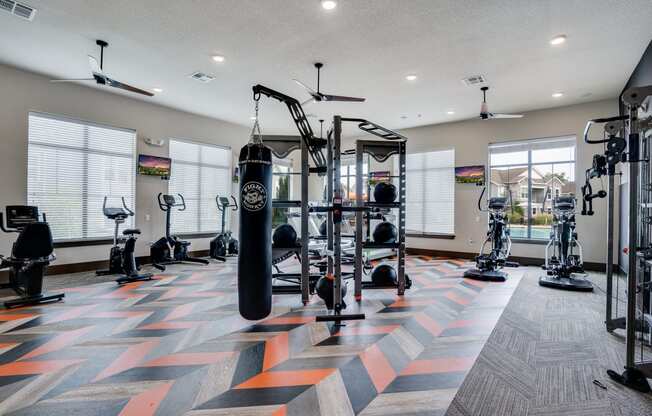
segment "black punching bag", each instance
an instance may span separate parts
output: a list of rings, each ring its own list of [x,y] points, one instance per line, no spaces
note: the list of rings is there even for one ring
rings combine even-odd
[[[272,183],[272,158],[270,149],[261,143],[251,142],[242,148],[239,156],[240,176],[240,194],[239,237],[238,278],[239,311],[242,317],[249,320],[257,320],[265,318],[271,313],[272,305],[272,203],[271,199]]]

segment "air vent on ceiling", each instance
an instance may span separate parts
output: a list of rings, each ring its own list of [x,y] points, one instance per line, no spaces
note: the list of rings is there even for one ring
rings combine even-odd
[[[463,81],[465,85],[472,87],[478,86],[486,83],[486,80],[484,76],[480,75],[473,75],[462,79],[462,83]]]
[[[214,80],[215,78],[214,76],[203,73],[198,71],[191,74],[190,77],[191,78],[204,83],[207,83]]]
[[[32,21],[36,13],[36,9],[24,4],[18,3],[12,0],[0,0],[0,9],[13,14],[18,17],[22,18],[26,20]]]

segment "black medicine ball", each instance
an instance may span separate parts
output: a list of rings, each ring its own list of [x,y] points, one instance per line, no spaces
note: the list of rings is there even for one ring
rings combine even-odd
[[[391,265],[387,264],[381,264],[374,268],[371,274],[371,279],[375,287],[398,286],[398,276],[396,270]]]
[[[374,188],[374,201],[381,203],[391,203],[395,201],[397,197],[397,189],[395,185],[389,182],[381,182],[376,184]]]
[[[388,243],[395,243],[398,239],[398,234],[397,229],[395,225],[389,222],[380,222],[375,228],[373,232],[373,238],[375,242],[383,244]]]
[[[291,225],[287,224],[283,224],[275,228],[272,239],[275,247],[285,248],[292,247],[296,246],[297,234],[295,230]]]
[[[333,309],[334,304],[333,293],[333,279],[322,276],[318,281],[315,288],[317,295],[324,301],[326,305],[329,310]],[[342,282],[341,290],[342,292],[342,299],[346,296],[347,290],[347,286],[346,282]],[[342,302],[342,308],[347,308],[343,299]]]

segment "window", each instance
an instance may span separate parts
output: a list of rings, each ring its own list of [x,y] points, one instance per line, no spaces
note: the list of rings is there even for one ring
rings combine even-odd
[[[553,197],[575,195],[575,152],[576,140],[574,136],[493,144],[489,146],[490,172],[490,190],[492,196],[509,193],[513,198],[513,211],[509,216],[512,237],[524,239],[549,239],[550,207]]]
[[[352,200],[356,200],[356,169],[357,169],[355,156],[350,157],[342,157],[341,162],[341,175],[340,179],[343,189],[343,195],[345,199]],[[369,167],[369,155],[363,155],[363,175],[367,175]],[[363,188],[363,199],[366,199],[367,189]]]
[[[112,238],[114,223],[103,216],[102,206],[104,197],[108,196],[111,204],[121,204],[120,197],[124,197],[127,205],[133,209],[135,188],[135,161],[136,131],[113,127],[30,111],[28,118],[28,169],[27,204],[38,206],[40,211],[46,214],[55,241]],[[127,227],[133,227],[133,216],[127,220]]]
[[[231,150],[227,148],[174,139],[169,140],[169,155],[172,160],[171,175],[168,187],[168,192],[173,195],[179,194],[183,195],[187,207],[185,211],[175,210],[172,214],[171,232],[177,234],[214,233],[221,229],[221,213],[217,210],[216,199],[217,195],[231,198]],[[228,210],[226,219],[228,227],[230,216]]]
[[[292,168],[292,161],[288,159],[282,159],[273,158],[272,196],[273,200],[291,200],[292,182],[293,169]],[[288,208],[273,208],[272,223],[272,227],[287,223],[288,219]]]
[[[454,234],[454,195],[455,187],[454,168],[455,162],[454,149],[447,150],[412,154],[407,154],[406,179],[407,183],[406,190],[406,228],[409,233],[426,234]]]

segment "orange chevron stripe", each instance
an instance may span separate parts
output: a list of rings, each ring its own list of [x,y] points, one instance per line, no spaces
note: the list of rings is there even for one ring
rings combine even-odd
[[[335,334],[333,335],[336,336],[365,335],[383,334],[387,334],[392,332],[396,329],[402,325],[395,324],[397,325],[371,326],[345,327]]]
[[[291,386],[310,385],[316,384],[337,370],[331,367],[327,369],[299,370],[293,371],[272,371],[261,373],[255,376],[235,387],[237,389],[262,388],[287,387]]]
[[[30,318],[38,316],[38,314],[29,314],[25,313],[27,314],[0,314],[0,321],[11,321],[21,319]]]
[[[287,407],[286,405],[282,405],[278,410],[274,411],[271,416],[286,416],[287,414]]]
[[[464,278],[463,281],[463,282],[480,288],[484,288],[488,283],[476,280]]]
[[[109,293],[98,297],[101,298],[107,299],[116,298],[122,298],[126,299],[129,298],[140,297],[144,295],[133,293],[131,291],[141,286],[144,282],[131,282],[133,283],[128,283]]]
[[[229,351],[227,352],[197,353],[179,353],[165,356],[149,361],[141,367],[181,366],[204,365],[216,363],[227,357],[233,356],[236,352]]]
[[[97,328],[94,326],[87,327],[83,327],[79,329],[62,333],[63,334],[58,335],[51,340],[21,357],[20,360],[26,360],[32,358],[51,352],[56,351],[64,347],[73,343],[86,334]]]
[[[452,291],[449,291],[445,293],[445,297],[446,297],[452,301],[465,306],[471,303],[471,300],[468,299],[461,296],[457,294]]]
[[[369,375],[375,387],[378,394],[380,394],[396,377],[396,373],[384,354],[377,345],[372,345],[372,346],[359,355],[359,356]]]
[[[274,325],[295,324],[303,324],[312,322],[316,321],[314,316],[295,316],[285,317],[281,316],[281,317],[272,318],[259,323],[265,325]]]
[[[283,333],[270,339],[265,342],[265,350],[262,371],[266,371],[289,358],[289,333]]]
[[[420,313],[414,316],[414,317],[417,322],[434,336],[439,336],[444,328],[431,318],[424,313]]]
[[[78,360],[56,360],[34,361],[18,361],[0,365],[0,376],[27,375],[50,373],[81,362],[86,360],[76,359]]]
[[[175,382],[171,381],[145,391],[137,395],[132,397],[119,414],[119,416],[151,416],[155,414],[162,401],[163,401],[174,383]]]
[[[149,330],[166,329],[187,329],[197,327],[205,321],[174,321],[176,322],[169,321],[161,322],[157,322],[149,324],[143,326],[138,328],[139,329]]]
[[[101,373],[96,376],[93,382],[100,380],[134,367],[140,363],[144,358],[159,342],[158,340],[154,341],[149,341],[131,346],[125,351],[105,369]]]
[[[442,358],[423,360],[413,360],[401,373],[401,375],[412,375],[436,373],[465,371],[469,370],[473,365],[475,361],[475,357],[464,357],[460,358],[450,357]]]
[[[423,306],[432,305],[438,302],[433,298],[399,298],[392,304],[388,307],[402,307],[419,306]]]

